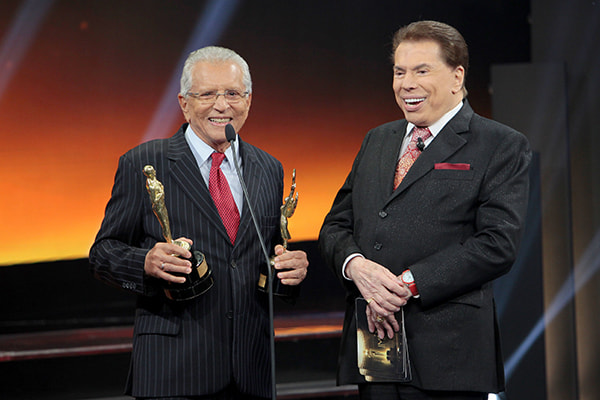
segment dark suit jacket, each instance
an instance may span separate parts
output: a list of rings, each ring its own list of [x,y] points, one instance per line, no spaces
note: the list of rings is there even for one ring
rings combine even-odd
[[[267,298],[257,290],[259,269],[265,262],[245,198],[236,244],[232,245],[184,135],[185,125],[171,138],[145,143],[131,150],[120,158],[112,193],[102,225],[90,252],[90,262],[97,278],[138,294],[134,333],[132,361],[127,391],[135,396],[148,397],[210,394],[218,391],[234,380],[242,392],[265,397],[271,396]],[[157,241],[164,241],[161,228],[152,210],[142,169],[147,164],[152,164],[165,188],[165,196],[173,238],[183,236],[194,240],[194,248],[203,252],[213,273],[214,285],[208,292],[188,302],[177,303],[167,300],[157,281],[144,275],[144,260],[147,252]],[[278,160],[246,142],[240,142],[240,155],[243,162],[244,179],[267,246],[272,249],[279,234],[279,219],[283,188],[283,169]]]
[[[364,381],[357,368],[356,330],[353,299],[360,295],[355,285],[341,276],[341,268],[346,256],[361,252],[365,257],[381,264],[397,275],[410,267],[421,297],[410,301],[404,308],[408,345],[413,372],[413,385],[424,389],[493,392],[503,389],[504,379],[491,281],[509,270],[516,256],[528,195],[528,167],[531,155],[526,138],[515,130],[477,115],[465,100],[463,107],[421,154],[395,192],[392,187],[395,166],[407,124],[405,120],[390,122],[374,129],[367,134],[347,179],[337,195],[320,233],[320,246],[325,259],[347,288],[347,306],[338,375],[339,384]],[[451,169],[457,165],[436,165],[440,163],[468,164],[468,170]]]

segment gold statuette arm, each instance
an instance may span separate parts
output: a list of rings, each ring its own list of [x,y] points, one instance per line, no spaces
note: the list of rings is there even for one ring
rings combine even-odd
[[[283,239],[283,245],[287,250],[287,243],[291,238],[288,228],[288,218],[292,217],[295,211],[298,201],[298,193],[295,193],[296,185],[295,179],[296,177],[296,171],[297,170],[293,169],[292,178],[292,184],[289,196],[285,198],[284,202],[279,210],[281,210],[280,225],[281,235]]]

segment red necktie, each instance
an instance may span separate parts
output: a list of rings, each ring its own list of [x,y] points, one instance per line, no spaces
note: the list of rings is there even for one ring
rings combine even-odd
[[[431,131],[427,128],[420,128],[415,126],[412,131],[411,139],[407,148],[399,160],[396,169],[394,181],[394,190],[398,187],[412,165],[419,156],[422,151],[418,149],[417,145],[419,138],[423,142],[431,136]]]
[[[227,181],[220,167],[222,162],[225,157],[223,153],[214,152],[211,156],[212,160],[211,168],[209,176],[209,190],[224,225],[230,238],[232,245],[235,241],[239,224],[240,216]]]

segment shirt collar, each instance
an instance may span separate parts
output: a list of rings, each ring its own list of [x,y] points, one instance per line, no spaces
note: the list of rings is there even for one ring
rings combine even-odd
[[[458,105],[451,110],[446,113],[437,121],[428,127],[431,133],[433,139],[437,135],[452,118],[459,112],[463,105],[463,100]],[[405,137],[409,135],[415,126],[414,124],[409,122],[406,129]]]
[[[191,127],[191,125],[188,125],[185,132],[185,137],[199,165],[201,165],[209,160],[212,154],[215,150],[202,140],[196,134]],[[226,159],[228,162],[232,162],[232,155],[233,157],[232,148],[234,146],[229,146],[225,152]],[[239,137],[236,132],[236,144],[235,149],[238,160],[240,160],[239,155]]]

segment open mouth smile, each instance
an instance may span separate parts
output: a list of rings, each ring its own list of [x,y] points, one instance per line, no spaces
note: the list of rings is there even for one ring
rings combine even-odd
[[[219,118],[215,117],[210,118],[210,117],[208,118],[211,123],[218,125],[225,125],[229,123],[232,119],[233,118],[227,117],[223,117]]]
[[[415,106],[425,101],[425,100],[424,96],[423,98],[412,98],[404,99],[405,104],[406,104],[409,106]]]
[[[425,102],[426,98],[425,97],[421,97],[419,98],[405,98],[403,99],[405,112],[406,111],[416,111],[420,109],[421,105]]]

